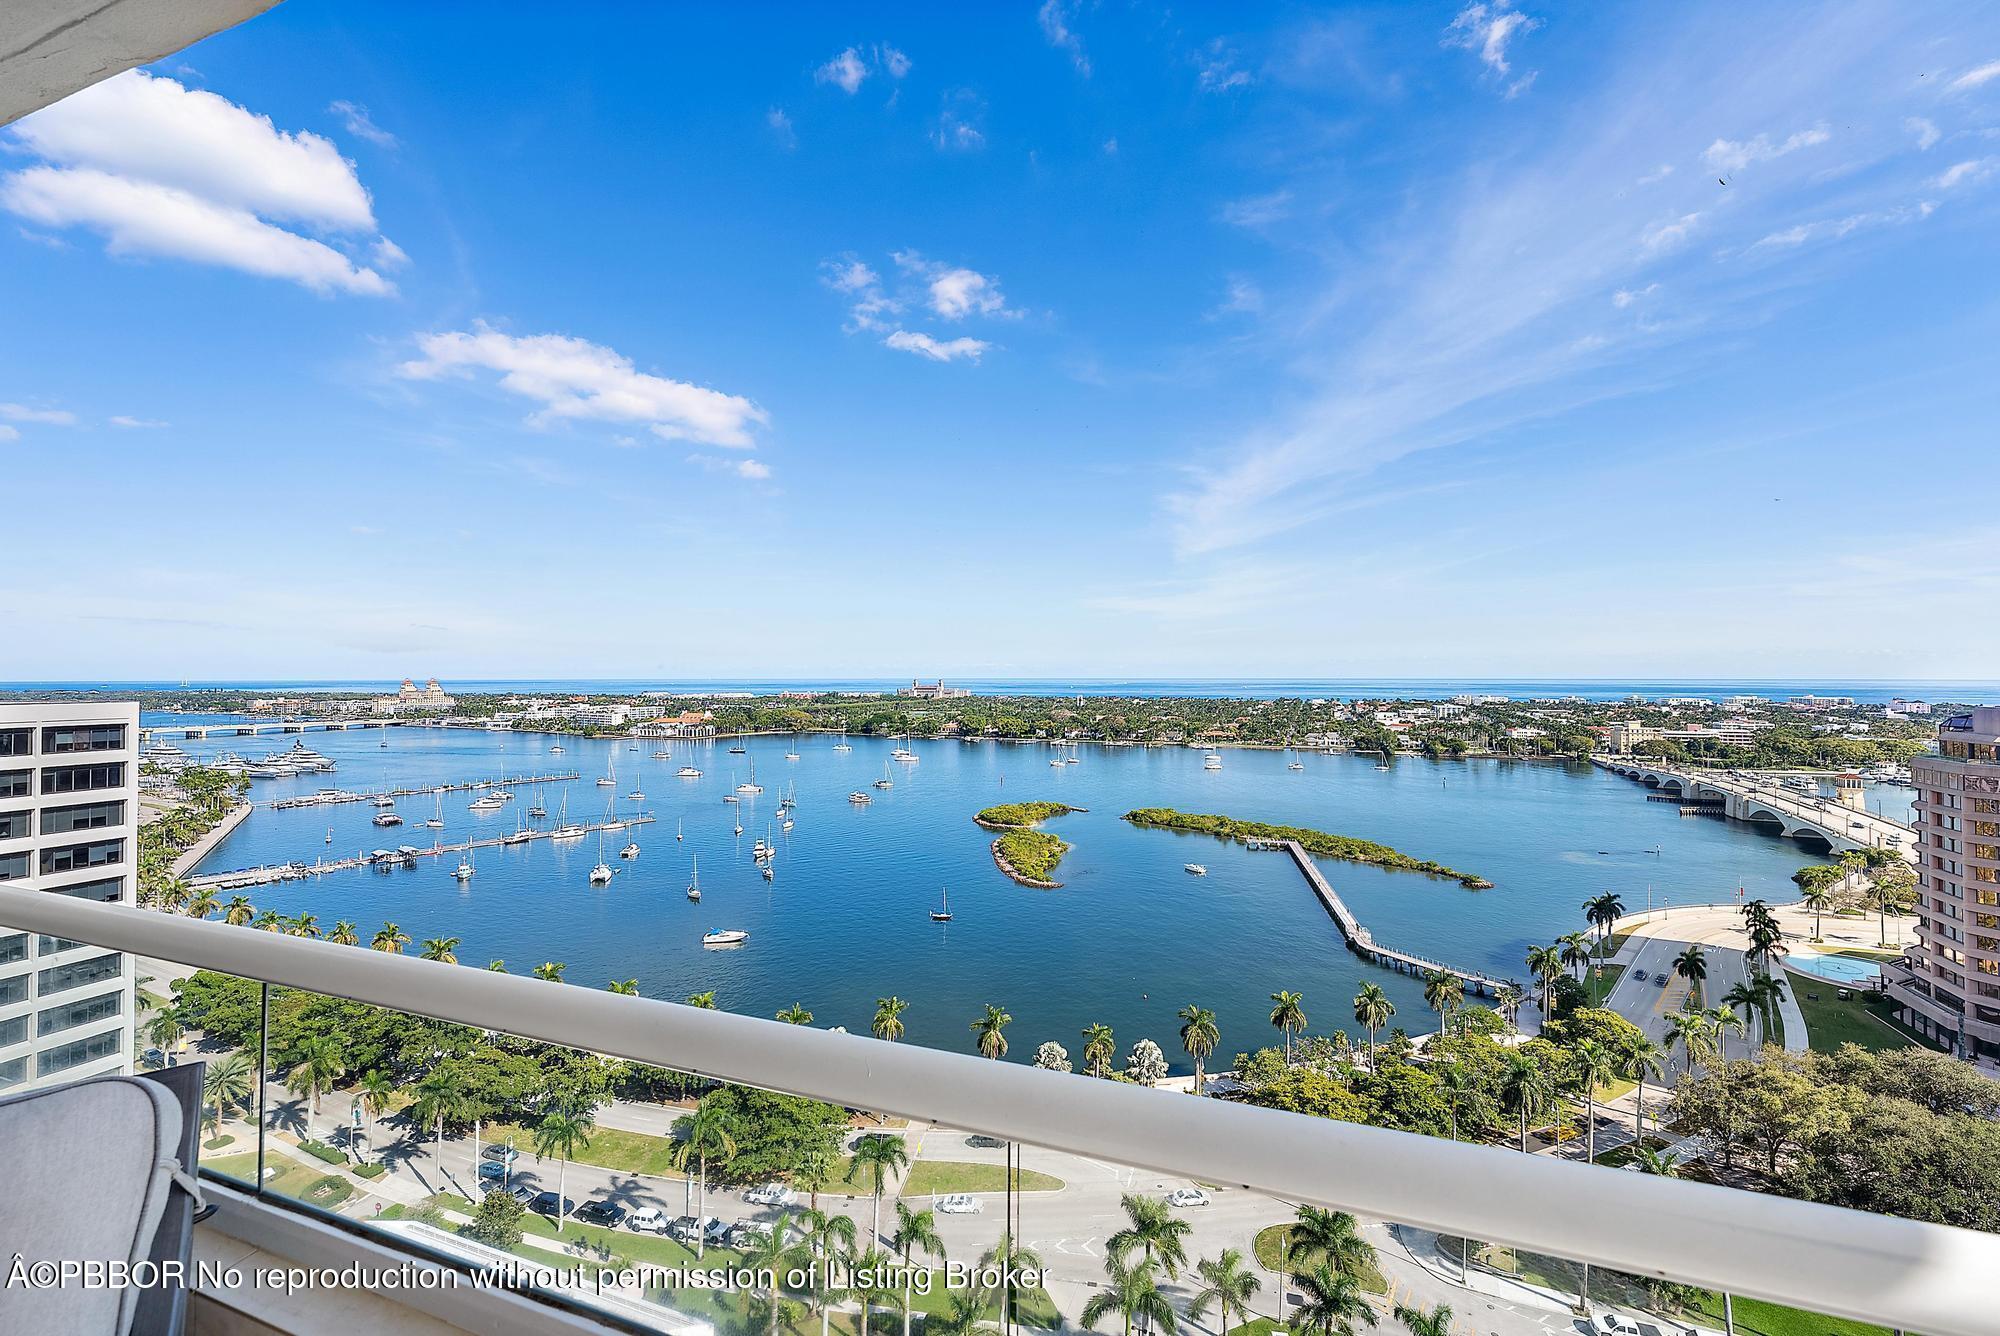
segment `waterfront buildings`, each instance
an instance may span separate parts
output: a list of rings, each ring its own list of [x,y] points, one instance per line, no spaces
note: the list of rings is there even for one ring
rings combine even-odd
[[[973,694],[969,689],[947,686],[941,679],[933,683],[926,684],[914,678],[907,688],[898,688],[897,696],[919,699],[948,699],[969,697]]]
[[[0,704],[0,884],[120,905],[134,903],[136,860],[138,710],[136,704]],[[57,937],[0,927],[0,1090],[15,1090],[127,1070],[131,1057],[133,971],[130,956]]]
[[[402,714],[451,709],[456,703],[455,698],[444,692],[436,678],[430,678],[422,688],[418,688],[411,679],[402,680],[397,694],[375,698],[370,704],[375,714]]]
[[[1909,765],[1916,794],[1912,820],[1918,837],[1917,941],[1900,964],[1884,971],[1905,1022],[1969,1055],[2000,1056],[2000,706],[1987,706],[1945,719],[1939,726],[1938,754],[1915,757]]]

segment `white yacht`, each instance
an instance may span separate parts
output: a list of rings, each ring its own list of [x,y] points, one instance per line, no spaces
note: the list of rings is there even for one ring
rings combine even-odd
[[[871,796],[864,792],[859,790],[851,792],[848,796],[848,800],[852,805],[863,806],[871,804],[873,800]]]
[[[386,794],[379,794],[368,799],[371,805],[378,808],[392,808],[396,805],[394,798]]]
[[[841,740],[837,742],[833,745],[832,750],[838,752],[847,752],[852,750],[851,745],[845,741],[844,735]]]
[[[873,787],[882,790],[887,790],[893,788],[893,781],[890,776],[888,767],[885,763],[885,771],[883,777],[873,782]]]
[[[753,795],[760,794],[764,791],[763,787],[756,783],[754,760],[750,763],[750,775],[747,781],[735,786],[735,791],[739,794]]]
[[[476,812],[488,812],[497,810],[504,806],[508,799],[496,793],[486,793],[471,803],[468,810]]]
[[[423,823],[427,828],[440,829],[445,825],[442,816],[442,793],[436,796],[436,804],[433,818],[427,820]]]
[[[559,744],[554,744],[549,748],[550,754],[559,755],[565,753],[565,749]]]
[[[379,827],[391,827],[400,825],[404,822],[400,815],[391,810],[386,810],[377,813],[372,819],[372,824]]]
[[[685,765],[677,770],[677,777],[688,779],[697,779],[702,777],[702,771],[691,765]]]
[[[635,803],[644,801],[647,795],[641,790],[636,788],[626,795],[626,799]]]
[[[750,934],[743,930],[711,930],[703,934],[702,943],[705,947],[736,945],[747,942]]]
[[[1220,756],[1212,751],[1204,755],[1203,764],[1204,770],[1215,771],[1222,769],[1223,764]]]
[[[1200,864],[1191,862],[1184,865],[1184,870],[1191,875],[1199,876],[1203,876],[1207,875],[1207,870],[1205,866]]]
[[[900,745],[890,753],[893,760],[901,762],[914,762],[919,759],[916,753],[904,745]]]
[[[640,852],[640,846],[635,842],[629,842],[620,852],[620,857],[624,859],[631,859],[636,857]]]
[[[472,851],[469,843],[466,853],[454,871],[454,878],[462,883],[468,881],[474,875],[475,869],[472,860]]]
[[[572,823],[565,823],[555,827],[548,833],[553,841],[566,843],[581,840],[589,833],[586,827],[580,824]]]

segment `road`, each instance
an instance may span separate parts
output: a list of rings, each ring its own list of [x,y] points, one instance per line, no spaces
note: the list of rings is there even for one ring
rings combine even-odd
[[[1735,987],[1750,982],[1747,941],[1739,909],[1727,907],[1694,907],[1659,912],[1620,923],[1617,929],[1631,934],[1614,960],[1625,966],[1606,1003],[1664,1046],[1668,1030],[1666,1016],[1685,1007],[1691,985],[1674,972],[1673,962],[1690,944],[1702,946],[1707,971],[1703,986],[1705,1005],[1715,1006]],[[1803,1018],[1789,992],[1780,1007],[1786,1049],[1804,1052],[1808,1039]],[[1763,1044],[1762,1028],[1752,1018],[1743,1034],[1724,1037],[1724,1056],[1731,1058],[1753,1057]],[[1801,940],[1810,934],[1810,916],[1789,908],[1775,911],[1788,939]],[[1663,988],[1656,983],[1663,975],[1669,981]]]

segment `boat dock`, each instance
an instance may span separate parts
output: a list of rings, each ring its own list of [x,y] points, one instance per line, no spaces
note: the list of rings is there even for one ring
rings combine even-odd
[[[1251,847],[1267,849],[1281,848],[1288,852],[1342,933],[1349,948],[1369,961],[1410,975],[1439,971],[1457,977],[1477,996],[1494,995],[1509,982],[1376,943],[1367,927],[1363,925],[1334,890],[1308,852],[1297,841],[1258,840],[1250,843]]]
[[[372,852],[344,858],[316,860],[310,864],[300,861],[246,868],[189,878],[188,885],[195,889],[231,890],[371,867],[388,870],[398,866],[414,866],[417,859],[551,839],[551,830],[531,830],[512,833],[512,838],[498,836],[448,844],[436,843],[427,847],[404,846],[378,855]],[[640,815],[615,823],[593,823],[583,827],[584,835],[654,823],[655,816]]]
[[[370,801],[381,797],[396,798],[488,789],[523,787],[575,781],[581,778],[579,772],[569,771],[551,774],[490,779],[415,787],[398,788],[374,793],[360,793],[336,790],[272,800],[263,805],[273,810],[280,810]]]

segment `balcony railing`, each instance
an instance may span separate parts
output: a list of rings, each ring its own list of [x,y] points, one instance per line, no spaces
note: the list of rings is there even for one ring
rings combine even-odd
[[[1008,1165],[1035,1164],[1022,1150],[1116,1171],[1107,1182],[1138,1184],[1136,1170],[1205,1185],[1234,1202],[1268,1201],[1281,1221],[1300,1203],[1648,1278],[1659,1278],[1937,1336],[1983,1336],[1993,1330],[1992,1278],[2000,1273],[2000,1237],[1741,1191],[1273,1111],[629,996],[64,897],[0,888],[0,923],[260,983],[267,1025],[280,990],[299,990],[695,1075],[714,1082],[786,1093],[881,1116],[995,1139]],[[1026,1239],[1040,1228],[1025,1180],[1006,1190],[1006,1219],[991,1234]],[[267,1119],[258,1118],[258,1164],[266,1157]],[[276,1078],[259,1064],[260,1091]],[[440,1158],[438,1177],[454,1179]]]

